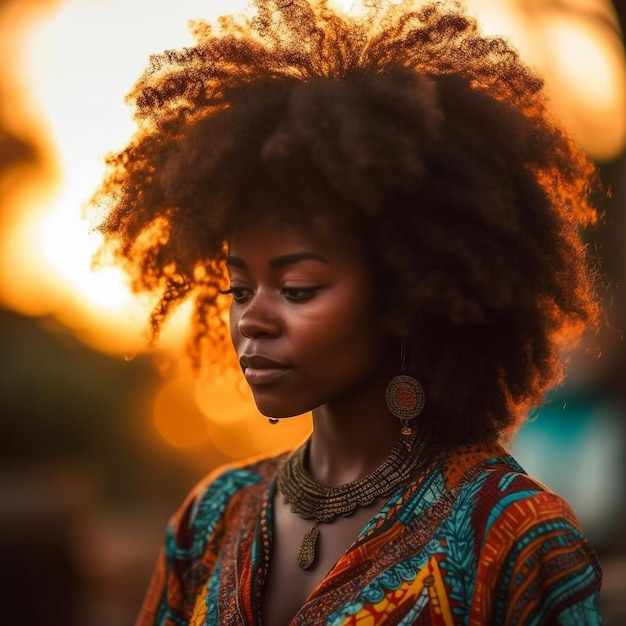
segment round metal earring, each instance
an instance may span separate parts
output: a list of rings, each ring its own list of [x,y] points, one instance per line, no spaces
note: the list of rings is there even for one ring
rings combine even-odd
[[[268,420],[269,424],[274,425],[278,424],[279,423],[279,419],[277,418],[268,418]]]
[[[417,380],[406,373],[406,338],[402,337],[400,355],[400,374],[391,379],[386,389],[386,401],[390,412],[398,418],[402,424],[401,433],[404,438],[405,445],[410,449],[411,445],[410,440],[413,433],[410,422],[421,413],[425,405],[425,394],[422,386]]]

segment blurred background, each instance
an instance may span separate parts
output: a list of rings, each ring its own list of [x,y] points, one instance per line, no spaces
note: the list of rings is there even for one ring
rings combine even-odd
[[[134,129],[124,97],[145,66],[150,53],[191,43],[187,30],[188,18],[210,18],[245,7],[245,0],[180,0],[170,4],[149,0],[0,0],[0,545],[2,621],[11,625],[124,626],[133,622],[160,545],[166,521],[194,483],[220,463],[254,454],[288,448],[305,437],[311,424],[307,415],[272,427],[255,410],[243,383],[235,374],[217,376],[210,372],[195,380],[183,356],[185,310],[172,321],[157,349],[146,349],[145,320],[150,303],[129,295],[122,276],[113,268],[93,272],[89,259],[99,242],[81,216],[83,206],[100,179],[104,154],[122,146]],[[596,164],[611,195],[599,201],[607,217],[587,241],[602,258],[603,294],[610,321],[600,337],[601,354],[573,356],[567,381],[521,431],[513,451],[524,467],[569,500],[602,558],[605,574],[602,608],[606,625],[626,625],[626,352],[622,335],[626,320],[626,74],[623,43],[626,5],[605,0],[474,0],[467,3],[488,33],[506,35],[545,77],[554,110]]]

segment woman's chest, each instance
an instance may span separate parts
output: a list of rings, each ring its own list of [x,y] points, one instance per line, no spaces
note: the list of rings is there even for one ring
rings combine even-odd
[[[309,570],[301,570],[297,564],[297,555],[303,537],[314,522],[302,520],[280,505],[268,502],[255,517],[248,515],[232,519],[219,550],[219,560],[209,577],[198,610],[203,620],[189,623],[200,625],[218,624],[225,626],[262,624],[266,626],[301,626],[315,624],[383,624],[390,619],[396,624],[411,623],[429,624],[460,623],[456,621],[441,622],[442,615],[452,616],[455,593],[458,600],[465,601],[463,587],[468,581],[451,580],[449,568],[454,555],[444,535],[438,531],[449,512],[448,506],[436,502],[421,514],[407,513],[402,506],[367,511],[322,525],[314,563]],[[460,555],[463,575],[472,569],[470,544],[466,554]]]
[[[385,501],[375,502],[372,506],[361,508],[349,517],[338,517],[329,523],[317,524],[312,520],[305,520],[296,515],[278,497],[274,504],[274,538],[272,543],[269,569],[262,593],[262,612],[264,626],[284,626],[290,623],[294,617],[323,582],[330,575],[341,559],[355,543],[359,535],[375,513],[379,512]],[[304,548],[312,555],[312,564],[306,568],[302,567],[300,556]],[[306,538],[315,526],[317,530],[317,538],[313,543],[307,542]]]

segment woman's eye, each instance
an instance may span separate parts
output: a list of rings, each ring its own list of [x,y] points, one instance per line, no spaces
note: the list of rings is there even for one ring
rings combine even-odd
[[[320,289],[320,287],[317,286],[313,287],[283,287],[281,290],[282,295],[288,300],[294,302],[304,302],[314,297]]]
[[[242,287],[232,287],[227,290],[221,291],[222,295],[232,295],[234,301],[238,302],[242,302],[246,300],[250,296],[252,292],[250,289]]]

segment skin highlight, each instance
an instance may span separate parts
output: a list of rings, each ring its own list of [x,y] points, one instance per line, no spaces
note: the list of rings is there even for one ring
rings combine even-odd
[[[305,229],[269,223],[258,225],[231,239],[228,257],[236,263],[229,266],[232,297],[230,312],[231,338],[260,411],[270,417],[287,417],[318,409],[331,421],[336,413],[342,422],[363,419],[362,410],[347,410],[367,388],[383,386],[393,372],[388,361],[389,335],[385,332],[382,312],[383,304],[378,298],[371,269],[359,242],[348,234],[314,226]],[[376,402],[377,414],[387,416],[383,401]],[[268,360],[255,368],[256,360]],[[263,369],[270,373],[265,379]]]

